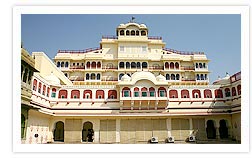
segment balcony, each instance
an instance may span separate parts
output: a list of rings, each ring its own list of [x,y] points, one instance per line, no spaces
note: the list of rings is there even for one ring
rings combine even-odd
[[[148,39],[153,40],[162,40],[162,37],[158,36],[148,36]]]
[[[149,66],[149,70],[164,70],[164,67],[162,66]]]
[[[70,66],[70,69],[73,70],[84,70],[85,68],[85,66]]]
[[[186,81],[189,82],[196,82],[196,80],[194,79],[181,79],[182,82]]]
[[[117,70],[119,68],[115,66],[104,66],[106,65],[102,66],[102,69],[105,70]]]
[[[118,39],[118,37],[117,36],[109,35],[104,35],[103,34],[102,39]]]
[[[193,66],[181,66],[181,70],[195,70],[195,67]]]
[[[94,48],[89,48],[82,50],[59,50],[58,53],[76,53],[77,54],[82,53],[86,53],[94,51],[97,51],[101,49],[100,47],[96,47]]]

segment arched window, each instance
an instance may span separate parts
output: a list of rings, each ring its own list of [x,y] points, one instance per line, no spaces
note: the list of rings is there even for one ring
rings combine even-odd
[[[203,67],[201,62],[200,64],[199,62],[199,68],[202,68]]]
[[[196,68],[198,68],[198,63],[196,63]]]
[[[121,79],[124,74],[120,73],[122,74],[119,74],[119,80],[121,80]]]
[[[125,86],[122,90],[122,97],[131,97],[130,88],[126,87]]]
[[[177,61],[175,64],[175,68],[178,69],[179,69],[179,63]]]
[[[201,75],[197,74],[197,80],[200,80],[200,76]]]
[[[138,37],[139,35],[139,31],[137,29],[136,34]]]
[[[126,33],[127,36],[131,35],[130,34],[129,30],[127,30]]]
[[[205,80],[209,79],[208,78],[206,73],[205,76]]]
[[[91,68],[95,69],[93,68],[96,68],[96,62],[92,62],[91,67]]]
[[[181,98],[189,98],[189,91],[187,90],[182,90],[181,93]]]
[[[46,87],[44,84],[43,87],[42,95],[45,95]]]
[[[92,91],[90,90],[84,90],[83,97],[83,98],[88,99],[92,99]]]
[[[232,96],[236,96],[236,88],[234,87],[232,87]]]
[[[100,80],[100,74],[98,72],[97,76],[97,80]]]
[[[151,87],[149,89],[149,96],[151,97],[155,97],[155,88]]]
[[[238,85],[237,88],[238,95],[241,95],[241,85]]]
[[[120,35],[124,35],[124,30],[120,30]]]
[[[76,99],[80,98],[80,91],[78,90],[72,90],[71,92],[71,96],[72,100],[73,98]]]
[[[58,60],[57,65],[57,67],[60,67],[60,62]]]
[[[119,68],[124,68],[124,62],[120,62],[119,64]]]
[[[38,93],[41,93],[41,86],[42,86],[41,82],[39,82],[38,91]]]
[[[201,76],[201,80],[204,80],[204,75],[203,74],[199,75]]]
[[[93,142],[94,138],[94,134],[93,125],[92,123],[88,121],[89,122],[85,122],[83,125],[82,134],[82,141],[85,142]]]
[[[95,80],[95,74],[93,72],[91,75],[91,80]]]
[[[27,83],[26,82],[28,73],[28,69],[26,68],[25,67],[25,72],[23,78],[23,82]]]
[[[140,69],[141,67],[141,63],[139,62],[137,62],[137,69]]]
[[[170,69],[174,69],[174,63],[172,61],[170,64]]]
[[[178,74],[176,74],[176,80],[180,80],[180,75]]]
[[[87,72],[86,76],[86,80],[89,80],[89,74]]]
[[[167,62],[165,62],[165,68],[168,69],[169,69],[169,63]]]
[[[109,90],[108,93],[108,98],[111,99],[117,99],[117,91],[115,90]]]
[[[61,67],[64,67],[64,62],[61,62]]]
[[[50,88],[48,86],[47,89],[47,95],[45,96],[49,97],[50,92]]]
[[[52,92],[51,97],[54,98],[56,97],[56,89],[54,88],[52,88]]]
[[[175,74],[171,74],[171,80],[175,80]]]
[[[230,89],[229,88],[225,88],[225,95],[226,97],[230,97],[231,96]]]
[[[61,99],[67,98],[67,90],[60,90],[59,93],[58,98],[63,98]]]
[[[169,93],[169,98],[178,98],[178,94],[177,90],[170,90]]]
[[[90,68],[90,62],[87,62],[86,67],[89,68]]]
[[[215,98],[223,98],[223,94],[221,89],[216,89],[215,92]]]
[[[212,98],[212,94],[211,90],[207,89],[205,89],[204,92],[204,98]]]
[[[206,64],[204,62],[203,64],[203,68],[206,68]]]
[[[146,36],[146,31],[141,31],[141,36]]]
[[[126,69],[130,69],[130,63],[128,62],[126,62]]]
[[[23,65],[21,65],[21,78],[22,80],[23,72]]]
[[[140,88],[136,87],[134,89],[134,97],[139,97],[139,89]]]
[[[97,68],[101,68],[101,62],[97,62]]]
[[[147,62],[143,62],[142,64],[142,68],[147,68],[148,66]]]
[[[158,96],[161,97],[166,97],[166,89],[164,87],[160,87],[159,89],[158,87]]]
[[[96,99],[104,99],[104,91],[102,90],[97,90],[96,93]]]
[[[170,80],[170,75],[168,74],[166,74],[166,80]]]
[[[201,95],[200,90],[196,89],[195,88],[192,92],[193,96],[193,98],[201,98]]]
[[[131,62],[131,68],[136,68],[136,63],[135,62]]]
[[[141,89],[141,96],[143,97],[147,97],[148,96],[147,93],[147,89],[148,88],[144,87],[142,88]]]
[[[33,71],[29,71],[28,80],[28,84],[30,85],[31,84],[32,72]]]
[[[65,67],[68,67],[69,63],[67,62],[65,62]]]
[[[36,91],[37,89],[37,80],[35,78],[33,81],[33,90]]]
[[[135,35],[135,31],[133,30],[131,30],[131,35]]]

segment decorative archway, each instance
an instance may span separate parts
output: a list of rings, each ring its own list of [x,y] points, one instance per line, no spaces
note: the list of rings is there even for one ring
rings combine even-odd
[[[207,137],[209,139],[216,139],[216,130],[214,125],[214,121],[212,120],[208,120],[207,123],[207,129],[206,127]]]
[[[54,134],[54,141],[60,141],[64,142],[64,123],[62,121],[58,121],[55,125]]]
[[[219,128],[219,132],[220,136],[221,139],[228,138],[228,129],[226,121],[223,119],[219,121],[219,126],[220,124]]]
[[[82,141],[85,142],[93,142],[94,138],[94,134],[93,125],[91,122],[88,121],[83,124],[82,135]]]

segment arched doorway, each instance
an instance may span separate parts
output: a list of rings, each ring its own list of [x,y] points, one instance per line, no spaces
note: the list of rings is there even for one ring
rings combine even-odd
[[[21,138],[24,138],[25,136],[25,117],[22,113],[21,115]]]
[[[208,120],[207,123],[207,129],[206,127],[207,137],[209,139],[215,139],[216,137],[216,130],[214,125],[214,121],[212,120]]]
[[[61,121],[60,121],[56,123],[54,131],[54,141],[60,141],[64,142],[64,123]]]
[[[219,121],[219,126],[220,124],[219,131],[220,137],[221,139],[228,138],[228,130],[226,122],[223,118],[222,120]]]
[[[83,125],[82,134],[82,141],[84,142],[88,142],[86,141],[90,142],[93,142],[93,138],[94,140],[93,135],[94,137],[93,125],[92,123],[88,121],[87,123],[86,121]]]

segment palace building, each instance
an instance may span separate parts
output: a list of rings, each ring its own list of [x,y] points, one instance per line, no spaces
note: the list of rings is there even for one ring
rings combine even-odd
[[[132,21],[125,24],[121,24],[117,27],[115,36],[103,36],[99,47],[82,50],[59,50],[53,60],[49,59],[44,52],[32,52],[31,62],[26,62],[26,67],[30,67],[32,71],[22,67],[22,89],[24,84],[28,94],[24,99],[26,107],[21,113],[22,137],[22,143],[30,144],[43,143],[101,143],[135,144],[181,142],[195,142],[217,140],[232,140],[241,141],[241,72],[216,80],[213,84],[209,84],[209,61],[203,52],[187,52],[171,49],[167,49],[161,37],[153,37],[148,35],[148,27],[144,24],[139,24]],[[22,108],[23,106],[23,93],[22,95]],[[26,51],[22,48],[22,54]]]

